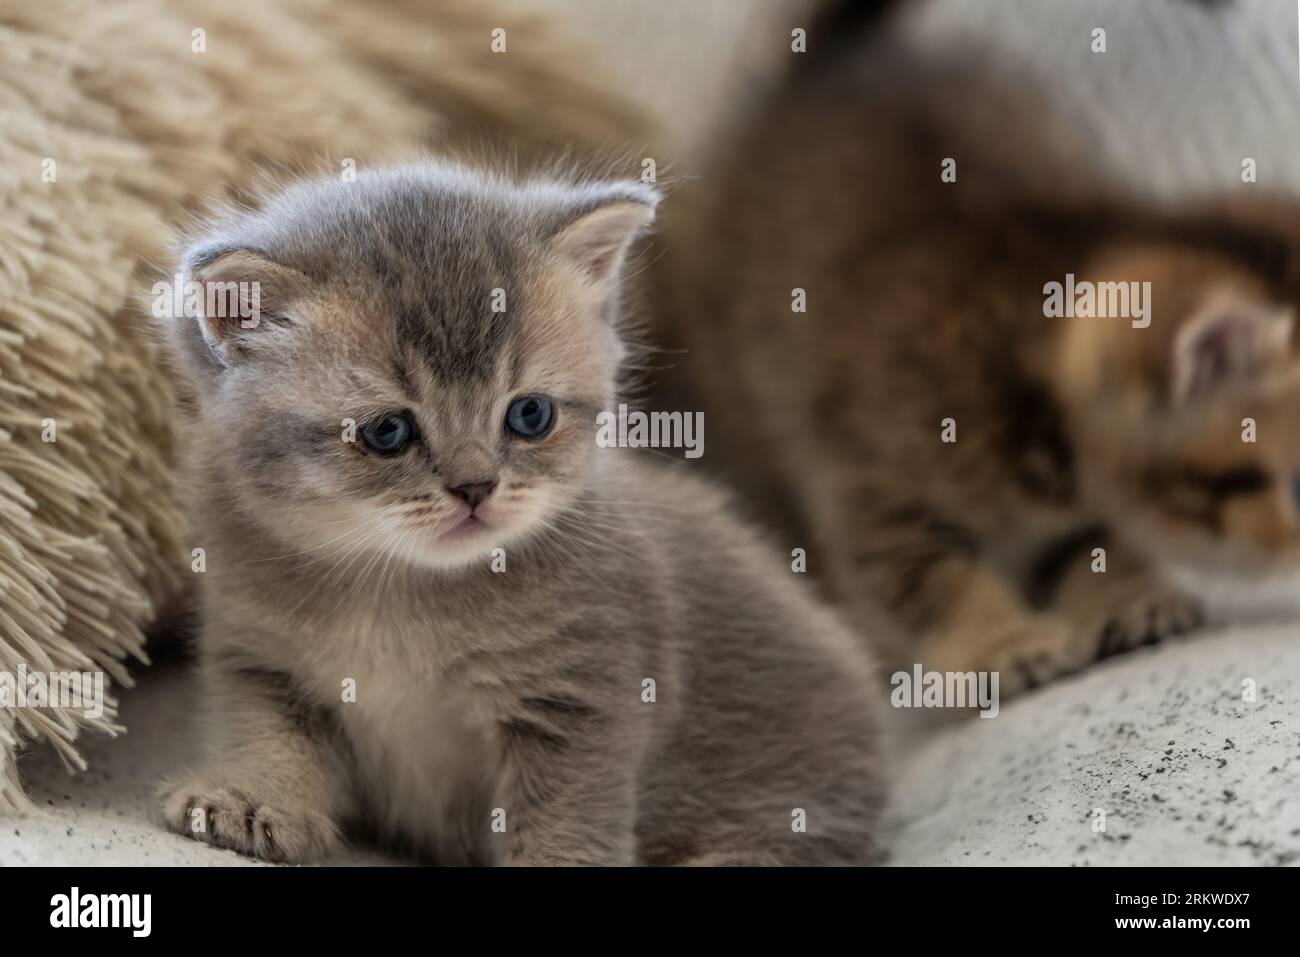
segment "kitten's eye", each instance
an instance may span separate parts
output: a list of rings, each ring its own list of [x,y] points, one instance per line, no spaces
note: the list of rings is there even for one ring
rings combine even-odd
[[[553,404],[549,399],[539,396],[524,396],[513,401],[507,410],[506,425],[509,430],[527,439],[539,439],[549,432],[554,419]]]
[[[1253,465],[1247,465],[1211,474],[1199,476],[1197,480],[1209,494],[1218,499],[1225,499],[1237,496],[1246,496],[1256,494],[1269,488],[1272,483],[1268,473]]]
[[[415,436],[415,427],[407,413],[388,413],[369,421],[361,430],[363,441],[368,448],[383,455],[392,455],[401,451]]]

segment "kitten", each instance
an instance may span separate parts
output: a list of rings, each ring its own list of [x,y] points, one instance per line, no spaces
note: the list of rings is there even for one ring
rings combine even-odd
[[[1177,210],[1153,208],[1111,186],[1087,161],[1089,151],[1022,90],[986,70],[928,61],[880,40],[801,72],[681,200],[682,217],[671,227],[666,289],[677,292],[666,347],[689,347],[689,374],[716,423],[713,434],[731,436],[731,470],[748,488],[765,475],[770,498],[788,501],[815,544],[809,565],[857,620],[874,620],[878,604],[891,609],[907,640],[885,650],[890,665],[1001,672],[1004,692],[1027,688],[1105,656],[1196,627],[1205,609],[1170,580],[1282,578],[1292,582],[1300,563],[1300,364],[1292,317],[1300,295],[1300,218],[1293,202],[1229,203]],[[1051,283],[1065,284],[1069,273],[1078,281],[1150,282],[1146,318],[1069,318],[1044,315]],[[806,294],[806,312],[791,308],[798,288]],[[941,177],[951,157],[956,181]]]
[[[206,551],[202,668],[213,713],[207,765],[170,790],[164,812],[172,829],[271,861],[316,860],[336,847],[349,824],[438,863],[582,864],[683,863],[827,864],[871,861],[879,786],[870,668],[851,637],[751,530],[733,518],[721,492],[673,466],[596,446],[596,414],[614,406],[620,354],[618,286],[626,248],[651,221],[658,195],[639,184],[499,180],[461,167],[429,164],[293,186],[256,211],[220,217],[184,256],[185,278],[219,294],[206,314],[172,323],[173,345],[198,393],[190,428],[198,472],[198,542]],[[250,329],[237,316],[250,313],[256,287],[260,314]]]

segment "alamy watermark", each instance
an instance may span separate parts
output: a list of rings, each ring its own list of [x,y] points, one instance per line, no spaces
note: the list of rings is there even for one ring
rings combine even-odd
[[[619,404],[617,412],[603,411],[596,416],[597,433],[595,442],[603,448],[682,448],[687,459],[698,459],[704,453],[704,432],[703,413],[629,410],[626,404]]]
[[[97,928],[116,928],[129,929],[136,938],[150,937],[151,931],[152,894],[147,893],[87,893],[83,894],[78,886],[72,886],[68,894],[56,894],[50,898],[51,913],[49,919],[50,927],[58,929]]]
[[[980,708],[980,718],[995,718],[999,712],[999,672],[952,672],[924,671],[921,663],[915,663],[911,672],[897,671],[891,677],[890,682],[893,688],[889,699],[893,708]]]
[[[1106,282],[1076,281],[1073,273],[1067,273],[1064,283],[1052,281],[1043,286],[1044,301],[1043,312],[1045,317],[1114,318],[1129,318],[1133,328],[1147,328],[1150,324],[1151,282]]]
[[[185,281],[182,275],[176,274],[171,283],[160,281],[153,284],[151,310],[153,317],[161,319],[200,318],[239,318],[242,329],[255,328],[260,322],[260,281]]]
[[[0,670],[0,707],[17,708],[61,708],[82,711],[87,718],[96,719],[104,715],[104,675],[103,671],[85,672],[29,672],[25,664],[20,664],[16,673]]]

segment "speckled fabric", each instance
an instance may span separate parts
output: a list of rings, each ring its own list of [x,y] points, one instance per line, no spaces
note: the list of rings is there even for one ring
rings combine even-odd
[[[140,685],[124,697],[123,715],[128,721],[129,733],[116,739],[98,735],[84,739],[90,770],[74,776],[69,774],[48,748],[32,748],[19,761],[38,815],[6,819],[0,827],[0,866],[29,865],[52,866],[79,865],[258,865],[255,861],[171,834],[162,828],[154,795],[155,783],[166,773],[182,765],[198,737],[193,705],[198,688],[193,676],[178,666],[144,671]]]
[[[1268,865],[1300,863],[1300,625],[1223,628],[1191,640],[1126,656],[1002,706],[996,719],[950,719],[901,748],[893,772],[895,794],[889,823],[893,865]],[[197,746],[196,681],[187,667],[172,665],[146,671],[139,688],[123,696],[123,709],[130,735],[88,739],[92,770],[70,777],[52,752],[39,748],[24,757],[24,771],[43,816],[7,821],[0,831],[0,865],[256,865],[248,859],[167,833],[158,822],[155,782],[183,766]],[[356,850],[333,863],[385,863],[380,855]],[[1243,680],[1254,680],[1256,701],[1243,701]],[[1105,812],[1105,831],[1093,831],[1097,808]]]
[[[159,780],[182,769],[198,748],[198,681],[189,666],[173,664],[140,671],[139,686],[123,696],[122,717],[130,732],[115,739],[100,734],[84,739],[90,770],[71,776],[50,748],[34,747],[19,759],[37,814],[0,820],[0,867],[22,865],[53,866],[270,866],[228,850],[213,848],[167,831],[162,827],[156,790]],[[358,851],[339,857],[333,864],[384,864],[388,860],[379,855]]]
[[[1300,863],[1300,626],[1235,627],[1115,660],[1004,706],[996,719],[958,719],[911,749],[897,779],[893,863],[919,865],[1283,865]],[[1255,682],[1255,702],[1242,700],[1247,680]],[[1098,808],[1105,813],[1105,830],[1093,830]]]

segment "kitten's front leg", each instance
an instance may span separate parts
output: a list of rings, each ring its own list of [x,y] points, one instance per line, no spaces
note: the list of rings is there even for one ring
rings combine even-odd
[[[615,733],[612,721],[584,705],[570,704],[560,707],[535,697],[538,704],[511,717],[501,727],[505,750],[505,772],[497,797],[497,806],[506,813],[507,843],[502,862],[509,865],[631,865],[635,858],[635,781],[640,749],[635,735],[629,731]]]
[[[1192,630],[1204,621],[1204,611],[1200,602],[1161,578],[1150,565],[1129,549],[1119,543],[1100,541],[1105,547],[1105,571],[1095,570],[1095,560],[1090,549],[1085,549],[1065,568],[1051,600],[1052,611],[1069,621],[1092,660],[1098,660]]]
[[[890,537],[878,536],[857,567],[920,642],[897,661],[900,666],[920,661],[925,667],[941,671],[986,671],[999,673],[1001,693],[1008,696],[1079,670],[1101,658],[1193,628],[1202,618],[1197,602],[1160,581],[1146,565],[1122,547],[1107,542],[1107,572],[1092,573],[1092,541],[1065,543],[1064,559],[1052,559],[1052,586],[1046,599],[1029,604],[1024,585],[981,559],[973,537],[965,546],[959,528],[948,528],[921,508],[918,521],[885,523]],[[931,534],[932,527],[946,531],[942,536]]]
[[[984,671],[999,674],[1001,694],[1012,695],[1039,686],[1054,677],[1080,668],[1088,661],[1069,623],[1055,615],[1040,612],[1028,606],[1015,583],[975,558],[951,555],[931,568],[927,582],[931,588],[946,587],[947,592],[941,601],[930,596],[929,614],[920,630],[916,658],[926,669],[955,672]]]
[[[1067,566],[1045,606],[1031,608],[1021,596],[1017,586],[985,566],[969,561],[937,626],[923,634],[922,661],[941,670],[982,670],[999,673],[1002,693],[1009,695],[1038,686],[1053,678],[1079,671],[1096,661],[1195,628],[1203,618],[1198,602],[1159,579],[1148,567],[1122,548],[1110,547],[1107,572],[1091,572],[1091,551],[1083,551]]]
[[[837,596],[852,608],[862,627],[895,638],[880,649],[887,665],[907,670],[919,662],[926,670],[999,672],[1001,694],[1008,695],[1036,686],[1083,663],[1074,660],[1073,636],[1066,622],[1030,607],[1018,583],[982,557],[982,542],[977,532],[950,518],[944,510],[924,502],[900,502],[885,491],[862,497],[870,506],[861,513],[863,524],[858,535],[825,536],[843,550],[829,569]],[[886,629],[877,626],[878,606],[888,610],[899,627]]]
[[[300,863],[321,858],[340,845],[338,822],[344,801],[345,776],[329,716],[302,696],[289,675],[221,654],[205,661],[213,712],[208,765],[178,781],[164,783],[164,819],[173,830],[205,842],[273,862]]]

